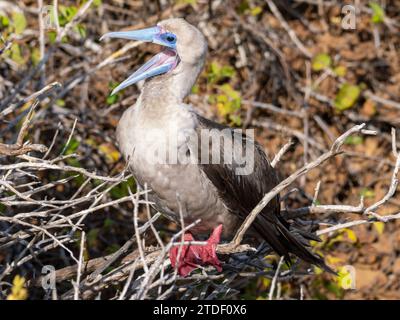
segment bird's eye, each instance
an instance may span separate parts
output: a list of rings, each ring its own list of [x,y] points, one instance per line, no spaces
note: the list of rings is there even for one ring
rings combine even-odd
[[[169,42],[169,43],[174,44],[176,41],[176,36],[174,34],[170,33],[166,33],[161,37],[165,38],[163,39]]]

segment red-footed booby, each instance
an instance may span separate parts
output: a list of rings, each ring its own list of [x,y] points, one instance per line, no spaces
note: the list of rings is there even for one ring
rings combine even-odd
[[[185,240],[194,240],[193,235],[207,234],[214,230],[206,246],[183,246],[177,262],[178,246],[169,251],[172,265],[177,267],[180,275],[186,275],[199,265],[211,264],[221,271],[221,264],[215,252],[221,234],[226,239],[232,238],[243,220],[266,194],[279,183],[276,171],[271,166],[262,148],[250,137],[225,126],[204,118],[182,101],[190,92],[204,66],[207,50],[207,43],[202,33],[183,19],[170,19],[159,22],[155,27],[139,30],[106,33],[102,38],[119,38],[156,43],[166,48],[150,60],[114,89],[113,94],[124,88],[147,78],[136,104],[125,111],[118,125],[117,138],[122,153],[127,160],[139,186],[147,186],[151,191],[150,198],[156,209],[179,223],[182,218],[186,226],[201,218],[201,221],[185,235]],[[328,271],[332,271],[324,262],[322,258],[305,248],[309,239],[319,239],[312,234],[298,230],[291,232],[291,227],[280,214],[279,196],[269,203],[258,216],[251,227],[250,233],[261,241],[265,240],[270,246],[290,264],[290,253],[310,263],[318,266]],[[199,139],[204,131],[223,132],[222,136],[236,141],[228,148],[223,144],[216,145],[214,139]],[[243,168],[243,163],[239,163],[236,156],[240,155],[251,149],[251,156],[244,165],[251,163],[250,172],[238,173],[238,169]],[[210,160],[216,148],[218,156],[233,155],[230,161],[217,163]],[[204,149],[209,161],[203,161]]]

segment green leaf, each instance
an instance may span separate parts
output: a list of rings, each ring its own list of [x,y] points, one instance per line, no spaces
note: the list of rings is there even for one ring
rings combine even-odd
[[[367,188],[363,188],[361,191],[361,195],[365,198],[374,198],[375,196],[375,192],[372,190]]]
[[[312,204],[315,206],[321,205],[321,202],[319,200],[315,200],[315,202],[314,200]]]
[[[61,99],[57,99],[55,102],[57,106],[61,107],[65,107],[66,103],[65,104],[65,100]]]
[[[237,126],[241,126],[242,124],[242,120],[240,116],[238,115],[232,114],[234,115],[229,115],[229,119],[231,123],[231,125]]]
[[[37,48],[33,48],[31,54],[31,59],[34,66],[37,66],[40,60],[40,50]]]
[[[347,238],[351,241],[349,242],[356,243],[357,241],[357,237],[354,231],[350,229],[346,229],[348,228],[344,229],[343,228],[343,232],[347,235]]]
[[[198,0],[177,0],[177,4],[185,4],[196,5],[197,1]]]
[[[374,2],[370,2],[369,5],[369,6],[372,10],[372,16],[371,21],[376,24],[378,24],[384,22],[385,17],[385,13],[384,10],[378,3]]]
[[[250,9],[250,6],[248,2],[249,1],[243,0],[239,5],[237,9],[237,11],[239,14],[243,14],[248,10]]]
[[[10,24],[8,17],[4,16],[0,16],[0,25],[1,27],[5,27],[9,26],[9,22]]]
[[[364,140],[362,136],[350,136],[346,138],[344,143],[348,145],[358,145],[362,144]]]
[[[110,91],[112,92],[119,84],[118,82],[113,81],[109,81],[108,86]],[[115,100],[116,101],[112,100],[109,101],[115,101],[114,102],[111,102],[113,103],[116,102],[118,100],[120,93],[124,90],[118,91],[120,92],[113,94],[115,95],[111,95],[108,97],[114,96],[118,98]]]
[[[47,34],[49,38],[49,42],[52,44],[54,44],[56,40],[57,36],[57,35],[56,31],[49,31]]]
[[[79,24],[75,27],[75,28],[79,34],[80,34],[81,38],[86,38],[86,29],[83,25]]]
[[[69,143],[65,149],[65,150],[64,154],[67,155],[75,153],[75,152],[78,148],[81,142],[74,138],[72,138],[69,142]]]
[[[10,51],[10,57],[14,62],[18,64],[22,64],[25,62],[23,58],[21,53],[21,49],[19,45],[17,43],[13,43],[11,46]]]
[[[59,8],[59,23],[62,27],[72,20],[77,13],[78,12],[78,8],[74,6],[66,6],[60,5]]]
[[[220,69],[220,67],[218,63],[216,62],[212,62],[210,66],[210,71],[215,74],[218,74]]]
[[[256,16],[263,12],[262,7],[258,6],[254,7],[253,10],[252,8],[250,12],[252,16]]]
[[[114,225],[115,225],[115,222],[110,218],[106,218],[104,221],[103,226],[104,228],[109,229]]]
[[[199,91],[199,86],[198,85],[194,85],[192,88],[191,92],[194,94],[198,94],[200,90]]]
[[[212,62],[210,65],[207,75],[208,80],[210,84],[216,83],[224,79],[225,78],[231,78],[235,75],[235,71],[233,67],[229,66],[230,65],[221,66],[216,62]]]
[[[227,95],[221,94],[216,96],[216,101],[219,103],[224,103],[224,104],[228,102],[228,98]]]
[[[20,34],[26,29],[27,23],[26,19],[23,13],[21,12],[13,12],[12,17],[14,29],[14,31],[16,34]]]
[[[346,290],[352,288],[354,284],[353,283],[354,279],[355,280],[349,271],[346,267],[340,267],[339,270],[337,278],[337,283],[341,288]]]
[[[336,295],[337,299],[338,298],[342,297],[343,293],[343,289],[339,287],[336,283],[331,282],[326,285],[326,289],[327,289],[331,292]]]
[[[210,65],[209,70],[207,74],[207,76],[208,82],[213,83],[217,82],[217,76],[220,72],[220,68],[218,64],[216,62],[212,62]]]
[[[118,95],[116,94],[112,95],[111,95],[106,98],[106,103],[109,105],[111,105],[117,102],[118,100]]]
[[[240,126],[242,124],[242,120],[239,113],[241,105],[241,97],[240,92],[235,90],[229,84],[225,84],[218,87],[220,93],[217,95],[211,95],[209,98],[209,102],[212,104],[216,104],[219,113],[223,118],[227,117],[232,125]]]
[[[222,78],[230,78],[234,76],[235,75],[235,71],[233,67],[229,66],[223,66],[220,71],[220,75],[218,75]]]
[[[93,3],[93,5],[96,7],[100,7],[98,6],[102,5],[102,0],[94,0]]]
[[[380,236],[384,231],[385,225],[385,224],[386,223],[382,222],[378,221],[379,222],[375,222],[373,223],[374,227]]]
[[[231,85],[227,84],[225,84],[221,86],[221,89],[230,99],[235,100],[241,100],[240,95],[240,93],[232,88]]]
[[[136,184],[134,178],[131,177],[126,181],[121,182],[120,184],[114,187],[110,190],[110,194],[113,199],[119,199],[121,198],[129,195],[129,189],[133,192],[134,192],[136,188],[135,189]]]
[[[343,77],[346,75],[347,71],[346,67],[344,66],[338,66],[334,68],[333,71],[334,72],[336,76]]]
[[[98,146],[98,150],[105,158],[107,163],[114,163],[118,161],[120,159],[121,155],[114,145],[110,143],[103,143]]]
[[[332,61],[331,57],[327,54],[322,53],[315,56],[312,61],[312,69],[315,71],[319,71],[330,68]]]
[[[78,159],[74,158],[70,158],[66,159],[66,161],[69,166],[76,167],[82,167],[82,164],[80,163]],[[76,172],[72,172],[71,175],[76,175]],[[82,175],[81,175],[80,175],[76,178],[80,177],[84,178],[83,177]],[[79,178],[78,181],[81,181]]]
[[[343,111],[350,108],[355,104],[358,99],[360,95],[361,91],[360,87],[356,85],[352,85],[348,83],[344,83],[340,88],[338,93],[335,98],[334,103],[335,108],[339,111]]]
[[[66,7],[65,14],[66,17],[68,22],[72,21],[72,20],[77,13],[78,12],[78,8],[75,6],[68,6],[70,7]]]

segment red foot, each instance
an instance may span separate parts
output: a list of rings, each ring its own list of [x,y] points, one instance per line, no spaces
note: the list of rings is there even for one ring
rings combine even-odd
[[[220,242],[220,238],[222,231],[222,225],[215,228],[207,241],[207,245],[183,245],[180,254],[178,265],[178,273],[182,276],[186,276],[190,273],[200,265],[213,265],[220,273],[222,270],[221,263],[218,258],[216,254],[216,245]],[[170,250],[169,254],[172,267],[176,268],[175,267],[177,263],[177,258],[180,246],[175,246]],[[187,232],[184,236],[184,241],[194,241],[193,235]]]

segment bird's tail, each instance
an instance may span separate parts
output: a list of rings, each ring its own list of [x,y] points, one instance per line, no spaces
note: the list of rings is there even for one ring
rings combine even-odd
[[[315,240],[320,241],[316,235],[300,230],[292,233],[285,224],[281,222],[279,218],[273,223],[269,222],[266,218],[259,214],[257,223],[254,226],[257,231],[265,240],[279,255],[284,257],[285,261],[289,266],[291,263],[290,252],[306,262],[317,266],[332,274],[336,274],[336,272],[326,265],[322,257],[310,251],[306,246],[309,246],[308,240]]]

